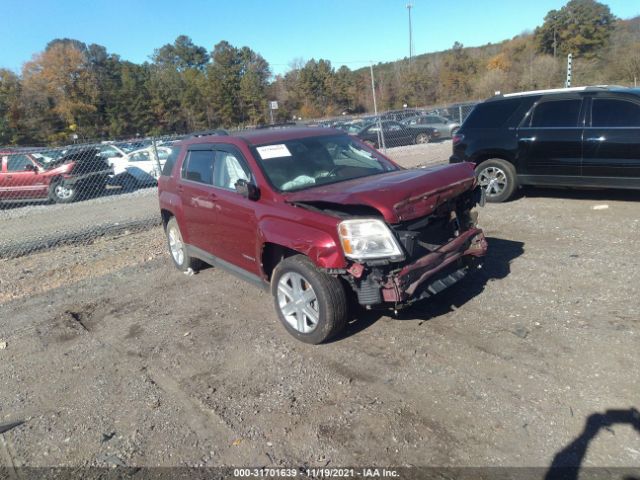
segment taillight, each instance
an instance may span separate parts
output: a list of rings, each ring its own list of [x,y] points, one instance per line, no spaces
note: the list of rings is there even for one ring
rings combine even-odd
[[[456,133],[456,134],[453,135],[452,138],[453,145],[456,145],[463,141],[465,135]]]

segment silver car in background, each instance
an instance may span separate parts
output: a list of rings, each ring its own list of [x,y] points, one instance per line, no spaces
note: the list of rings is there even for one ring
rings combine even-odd
[[[440,138],[450,138],[459,129],[460,125],[459,123],[448,119],[446,117],[434,115],[421,115],[419,116],[415,116],[404,119],[401,123],[409,127],[418,125],[431,127],[436,129],[440,134]]]

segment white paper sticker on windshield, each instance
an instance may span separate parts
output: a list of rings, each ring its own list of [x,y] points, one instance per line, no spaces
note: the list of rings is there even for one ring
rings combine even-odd
[[[257,150],[262,159],[264,160],[272,158],[285,157],[290,157],[291,154],[286,145],[282,144],[278,144],[276,145],[272,145],[257,147]]]

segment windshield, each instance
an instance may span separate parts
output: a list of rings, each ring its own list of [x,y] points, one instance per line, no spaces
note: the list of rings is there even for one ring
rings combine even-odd
[[[264,172],[273,186],[280,191],[287,192],[301,190],[315,186],[340,182],[356,178],[378,174],[399,169],[395,165],[363,147],[347,135],[303,138],[272,144],[256,146],[256,157],[259,161]]]

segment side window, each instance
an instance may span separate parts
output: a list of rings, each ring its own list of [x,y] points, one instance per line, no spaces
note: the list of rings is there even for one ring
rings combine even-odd
[[[150,157],[149,153],[145,151],[141,151],[136,153],[132,155],[131,156],[129,161],[134,162],[149,161]]]
[[[182,178],[188,180],[209,185],[213,184],[215,152],[208,150],[210,151],[189,151],[187,157],[183,163],[182,172]]]
[[[174,166],[176,162],[181,149],[177,146],[175,146],[170,148],[171,152],[170,152],[166,161],[163,167],[161,175],[165,176],[170,176],[172,172]]]
[[[592,127],[640,127],[640,106],[629,101],[612,99],[594,99],[592,110]]]
[[[507,100],[489,101],[477,105],[471,112],[463,124],[467,128],[497,128],[505,125],[510,118],[516,111],[523,101],[522,99],[505,99]]]
[[[8,157],[7,164],[7,172],[16,172],[25,171],[25,167],[32,164],[31,160],[25,155],[16,154],[18,155],[12,155]]]
[[[391,132],[395,131],[399,131],[402,130],[402,126],[399,124],[395,123],[391,123],[385,126],[387,131],[391,131]]]
[[[537,105],[534,110],[531,121],[531,127],[577,127],[582,100],[561,100],[544,102]]]
[[[235,185],[238,180],[242,179],[248,181],[250,178],[250,172],[244,161],[233,154],[225,151],[218,151],[217,154],[216,165],[214,179],[214,185],[218,187],[231,190],[235,190]]]

